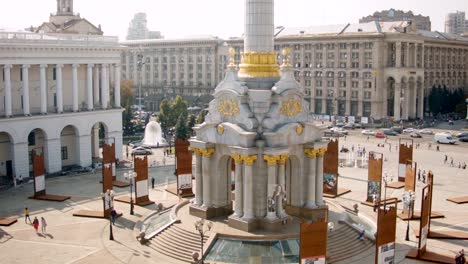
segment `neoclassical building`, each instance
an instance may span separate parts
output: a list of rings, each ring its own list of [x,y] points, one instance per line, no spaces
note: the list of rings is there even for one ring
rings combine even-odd
[[[463,88],[468,92],[468,39],[451,34],[418,30],[413,25],[400,21],[398,22],[371,22],[367,23],[316,27],[292,28],[280,28],[275,36],[275,50],[281,59],[280,50],[288,46],[292,50],[291,59],[295,77],[305,89],[310,112],[316,114],[346,116],[365,116],[377,119],[391,117],[395,120],[423,117],[427,103],[428,90],[434,86],[445,86],[450,89]],[[239,64],[240,53],[243,52],[243,38],[227,40],[227,43],[236,50],[236,63]]]
[[[9,182],[12,176],[28,178],[31,167],[31,151],[36,150],[45,152],[45,165],[47,173],[55,173],[61,171],[63,167],[73,165],[90,166],[93,158],[99,157],[99,132],[102,127],[101,137],[114,138],[116,145],[118,158],[121,158],[122,135],[122,110],[120,106],[120,48],[117,37],[78,35],[45,34],[18,32],[0,32],[0,115],[0,179]]]

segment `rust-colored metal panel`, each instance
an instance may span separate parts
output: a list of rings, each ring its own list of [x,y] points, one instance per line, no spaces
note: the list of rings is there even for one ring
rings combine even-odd
[[[405,191],[415,191],[416,183],[416,179],[417,163],[410,160],[409,159],[406,163],[405,182]]]
[[[147,202],[149,201],[148,190],[147,181],[148,183],[148,159],[146,155],[144,158],[135,157],[134,161],[135,167],[134,171],[138,174],[137,175],[135,179],[135,186],[134,184],[136,201],[137,204]],[[139,184],[137,183],[140,182],[147,183],[142,185],[141,184],[142,188],[146,188],[146,190],[142,189],[138,189]]]
[[[432,213],[432,201],[434,185],[434,175],[432,171],[429,171],[427,180],[429,188],[428,194],[429,196],[429,215],[433,214]],[[430,234],[431,217],[429,217],[428,224],[428,234]]]
[[[413,160],[413,140],[411,139],[406,139],[400,138],[399,141],[399,154],[398,175],[398,181],[403,182],[405,182],[405,172],[403,168],[407,163],[408,159],[409,161]]]
[[[39,154],[37,150],[32,150],[33,162],[33,166],[34,192],[34,196],[39,196],[44,195],[46,194],[45,181],[45,167],[44,154],[41,150]]]
[[[324,179],[323,180],[323,193],[336,196],[338,192],[338,161],[339,163],[338,154],[338,147],[339,143],[338,139],[331,139],[328,144],[327,150],[324,156],[323,165],[324,170],[323,175]]]
[[[397,208],[397,198],[391,198],[386,201],[380,202],[378,210],[377,230],[376,241],[376,259],[375,263],[382,263],[380,259],[384,254],[385,251],[388,258],[388,255],[395,255],[395,247],[394,243],[396,238]],[[382,253],[382,256],[378,255]]]
[[[422,189],[421,215],[420,222],[419,238],[418,245],[418,257],[422,256],[426,251],[427,238],[429,233],[429,226],[431,210],[431,197],[430,193],[432,192],[430,190],[431,188],[429,184]]]
[[[112,144],[103,144],[103,151],[102,149],[103,155],[103,164],[106,163],[112,163],[116,161],[115,148],[115,143],[110,143]]]
[[[104,193],[108,190],[112,190],[113,186],[112,171],[112,163],[103,163],[102,170],[102,188],[103,186],[102,192],[104,192]]]
[[[190,144],[188,140],[175,139],[176,159],[176,175],[187,174],[192,174],[192,154],[189,150],[189,148]]]
[[[380,199],[381,195],[382,170],[383,166],[383,154],[381,153],[371,151],[369,154],[368,167],[368,184],[366,200],[368,202],[373,202],[373,195],[375,191],[378,199]]]
[[[327,252],[327,242],[328,220],[328,208],[318,208],[313,210],[312,218],[307,221],[303,221],[300,226],[300,259],[302,260],[306,259],[321,258],[325,259]]]

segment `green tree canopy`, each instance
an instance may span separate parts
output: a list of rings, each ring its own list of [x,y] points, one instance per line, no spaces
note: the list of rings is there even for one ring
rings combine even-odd
[[[175,132],[176,138],[184,140],[188,139],[190,137],[189,130],[187,126],[187,116],[183,114],[181,114],[178,119],[175,128]]]
[[[189,114],[189,117],[187,121],[187,126],[189,133],[189,137],[193,136],[193,128],[196,124],[196,119],[195,115],[191,114],[190,116]]]
[[[196,119],[196,123],[198,124],[202,124],[205,120],[206,112],[205,110],[201,110]]]

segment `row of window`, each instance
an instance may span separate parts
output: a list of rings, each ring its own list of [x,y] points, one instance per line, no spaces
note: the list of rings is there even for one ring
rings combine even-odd
[[[292,49],[297,51],[298,50],[304,49],[306,50],[310,50],[314,48],[317,50],[321,50],[325,48],[328,50],[334,50],[336,46],[339,49],[346,49],[350,46],[352,50],[358,49],[361,47],[365,49],[372,49],[373,47],[373,42],[366,42],[362,43],[357,42],[353,43],[327,43],[305,44],[296,44],[292,45]],[[275,50],[280,50],[284,48],[290,47],[289,43],[282,45],[275,45]]]
[[[321,77],[334,78],[335,76],[335,72],[333,71],[326,71],[324,76],[324,72],[320,71],[315,71],[314,76],[317,77]],[[373,76],[372,72],[363,72],[362,74],[362,78],[367,79],[371,79]],[[345,78],[347,75],[347,73],[343,71],[339,71],[341,72],[337,72],[337,77],[341,78]],[[359,72],[351,72],[351,78],[359,78]],[[304,76],[308,77],[312,76],[312,72],[308,71],[304,71]]]
[[[333,88],[331,87],[335,87],[335,81],[333,80],[329,80],[325,82],[321,80],[316,80],[315,83],[315,87],[323,87],[323,84],[326,83],[326,87]],[[362,88],[367,89],[368,89],[372,88],[372,82],[363,82]],[[354,88],[360,88],[359,82],[357,81],[352,81],[351,83],[351,87]],[[347,87],[347,82],[345,81],[338,81],[339,87],[343,88]],[[312,83],[311,80],[305,80],[305,86],[306,86],[310,87]]]
[[[331,61],[327,61],[325,65],[325,67],[324,66],[323,62],[317,62],[313,64],[311,63],[305,63],[303,67],[301,63],[294,63],[294,68],[315,68],[324,68],[335,68],[335,65],[338,65],[338,68],[347,68],[347,63],[345,62],[341,62],[337,64],[334,63],[336,62]],[[370,61],[362,64],[363,68],[369,69],[373,68],[373,63]],[[351,62],[351,68],[360,68],[360,63],[358,62]]]
[[[372,92],[368,91],[364,91],[366,92],[363,92],[363,98],[367,100],[372,98]],[[353,99],[357,99],[359,96],[359,91],[351,91],[351,98]],[[316,89],[315,92],[315,96],[318,97],[322,97],[323,95],[323,90],[319,89]],[[339,93],[338,97],[343,98],[345,98],[347,94],[347,91],[343,90],[340,90]],[[334,95],[335,91],[333,90],[326,90],[327,92],[327,97],[334,97],[335,93]]]

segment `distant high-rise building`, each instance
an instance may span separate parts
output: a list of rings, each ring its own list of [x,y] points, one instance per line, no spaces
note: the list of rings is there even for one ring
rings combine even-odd
[[[450,13],[446,15],[445,24],[445,32],[450,33],[456,34],[460,34],[467,33],[468,31],[468,20],[466,20],[465,13],[466,12],[458,11],[455,13]]]
[[[374,14],[360,19],[358,23],[365,23],[373,21],[382,22],[405,21],[411,21],[415,25],[417,29],[422,30],[431,31],[431,22],[429,16],[414,15],[412,11],[405,12],[401,10],[396,10],[392,8],[392,9],[379,12],[375,12]]]
[[[126,39],[129,40],[151,39],[162,39],[163,37],[159,31],[149,31],[147,27],[147,17],[146,13],[138,13],[134,15],[134,17],[130,23]]]

